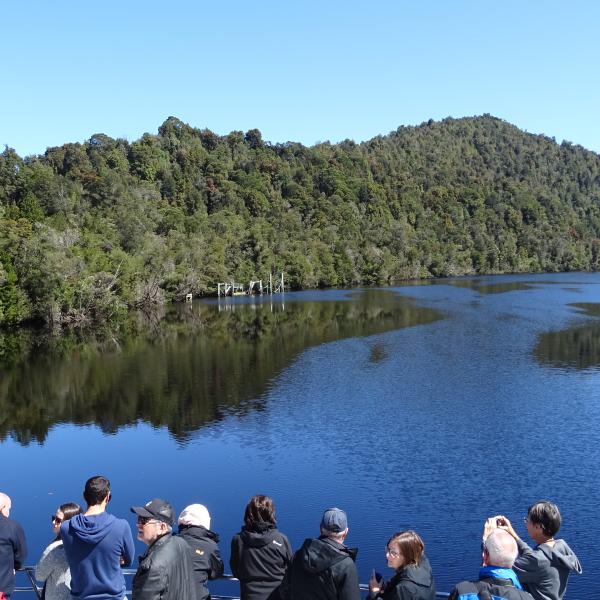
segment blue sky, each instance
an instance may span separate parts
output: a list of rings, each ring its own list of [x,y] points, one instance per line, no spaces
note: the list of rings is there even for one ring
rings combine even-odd
[[[154,0],[50,1],[7,0],[0,5],[0,34],[2,69],[0,95],[0,141],[23,155],[43,152],[48,147],[87,139],[95,132],[135,140],[147,131],[153,133],[170,114],[196,127],[208,128],[220,134],[257,128],[272,142],[298,141],[310,146],[318,141],[363,140],[427,120],[491,113],[528,131],[568,140],[600,153],[600,34],[600,2],[593,0],[546,1],[536,0],[440,0],[300,1]]]

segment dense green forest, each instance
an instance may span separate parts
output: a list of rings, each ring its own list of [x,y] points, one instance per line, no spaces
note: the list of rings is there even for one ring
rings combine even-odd
[[[269,144],[258,130],[236,131],[224,136],[190,126],[171,116],[161,125],[157,135],[146,134],[134,143],[96,133],[85,144],[73,143],[48,149],[44,155],[21,158],[9,147],[0,155],[0,326],[35,320],[50,323],[95,323],[114,319],[132,309],[215,292],[217,281],[245,281],[285,270],[287,282],[294,288],[394,282],[403,279],[486,273],[591,270],[600,267],[600,156],[581,147],[525,132],[499,119],[486,116],[428,122],[416,127],[401,127],[390,134],[358,144],[349,140],[306,147],[297,143]]]

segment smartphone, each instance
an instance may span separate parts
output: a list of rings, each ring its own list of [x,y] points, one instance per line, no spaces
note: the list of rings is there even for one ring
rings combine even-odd
[[[372,569],[372,572],[371,577],[375,579],[380,584],[383,579],[383,577],[381,573],[375,571],[375,569]]]

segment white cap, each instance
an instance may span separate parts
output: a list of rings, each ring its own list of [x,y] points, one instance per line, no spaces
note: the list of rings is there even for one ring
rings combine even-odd
[[[210,524],[211,520],[210,515],[206,507],[201,504],[193,504],[186,507],[179,516],[178,521],[178,525],[201,526],[207,529],[210,529]]]

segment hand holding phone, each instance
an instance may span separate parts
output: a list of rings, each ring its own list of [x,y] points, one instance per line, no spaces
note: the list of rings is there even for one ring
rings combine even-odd
[[[383,582],[383,576],[379,573],[372,569],[371,576],[369,580],[369,591],[375,594],[381,591]]]

